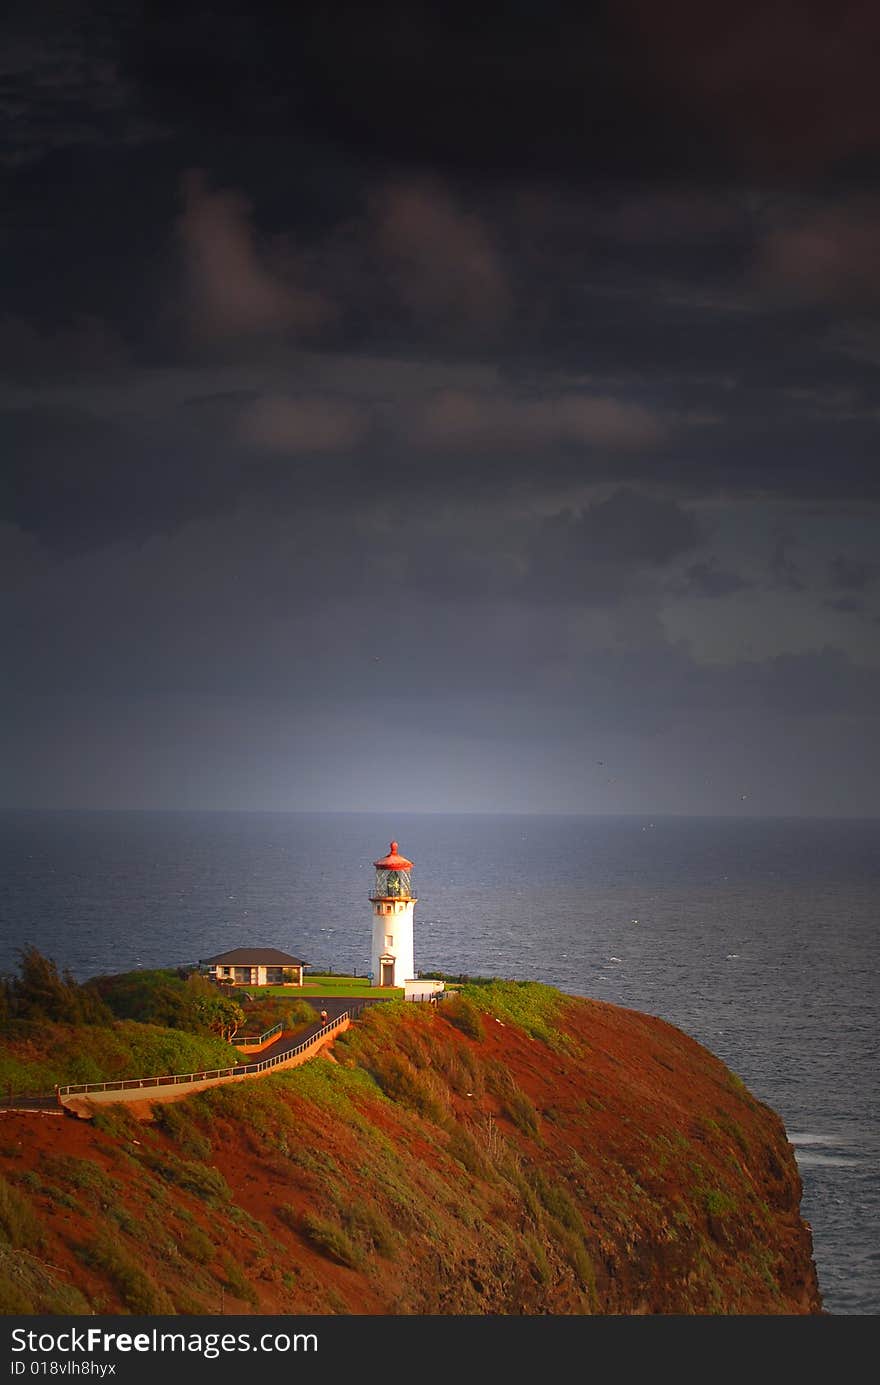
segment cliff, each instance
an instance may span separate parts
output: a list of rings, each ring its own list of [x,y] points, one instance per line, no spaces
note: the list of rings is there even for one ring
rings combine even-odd
[[[801,1180],[782,1124],[712,1053],[661,1020],[530,984],[474,986],[440,1006],[376,1005],[322,1056],[292,1072],[241,1082],[146,1112],[115,1105],[88,1122],[55,1116],[0,1114],[0,1310],[7,1312],[470,1314],[801,1314],[821,1311],[809,1229],[800,1216]]]

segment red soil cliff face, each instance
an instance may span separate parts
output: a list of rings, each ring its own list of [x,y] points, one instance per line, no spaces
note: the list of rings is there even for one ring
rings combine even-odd
[[[123,1106],[101,1113],[95,1122],[35,1115],[0,1114],[0,1308],[7,1312],[250,1312],[391,1314],[668,1313],[802,1314],[821,1311],[809,1228],[800,1217],[801,1180],[782,1123],[712,1055],[672,1026],[633,1011],[553,994],[550,1043],[510,1021],[424,1006],[377,1006],[324,1056],[288,1074],[213,1090],[138,1120]]]

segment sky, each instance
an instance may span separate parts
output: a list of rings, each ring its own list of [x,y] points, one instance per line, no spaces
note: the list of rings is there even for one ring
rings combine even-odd
[[[487,6],[210,3],[147,8],[121,0],[35,0],[4,19],[0,61],[0,458],[0,807],[880,816],[880,541],[877,450],[880,368],[880,114],[874,73],[880,18],[872,2],[617,0],[592,7],[514,0]]]

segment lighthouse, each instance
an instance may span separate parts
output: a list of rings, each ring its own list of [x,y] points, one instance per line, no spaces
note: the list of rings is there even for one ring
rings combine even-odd
[[[406,981],[415,979],[414,958],[414,907],[417,900],[412,891],[411,872],[414,864],[399,853],[397,841],[392,841],[387,855],[374,862],[376,874],[374,889],[370,897],[372,913],[372,938],[371,965],[373,986],[403,987]]]

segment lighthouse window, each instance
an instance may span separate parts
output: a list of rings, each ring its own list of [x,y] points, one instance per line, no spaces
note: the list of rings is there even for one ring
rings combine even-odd
[[[386,935],[385,939],[386,947],[391,948],[393,945],[393,935]]]

